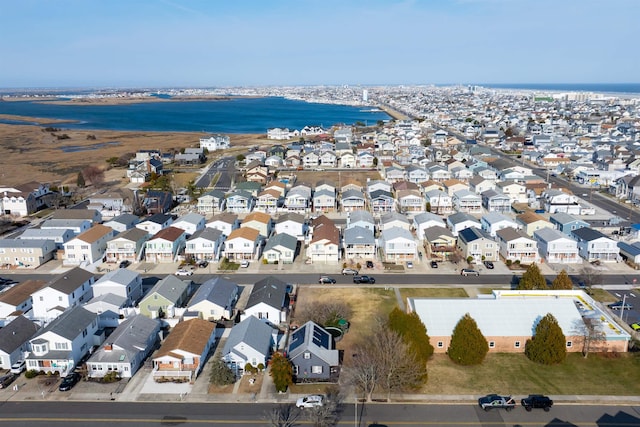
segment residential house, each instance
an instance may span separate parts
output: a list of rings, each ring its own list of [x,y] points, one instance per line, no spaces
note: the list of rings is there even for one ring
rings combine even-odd
[[[306,185],[299,185],[294,186],[285,196],[284,203],[284,208],[290,212],[306,213],[309,209],[311,204],[312,196],[312,192],[310,187]]]
[[[468,228],[473,227],[481,229],[481,222],[477,219],[471,215],[467,213],[462,212],[460,213],[456,213],[448,216],[446,220],[447,226],[452,232],[453,236],[457,236],[460,231]]]
[[[113,229],[115,232],[120,233],[128,230],[133,228],[140,222],[140,218],[136,215],[131,214],[127,213],[123,213],[108,221],[103,224]]]
[[[186,245],[186,232],[182,229],[172,226],[170,226],[159,231],[145,243],[145,261],[155,263],[167,263],[176,262],[179,255]]]
[[[313,195],[313,212],[322,212],[324,213],[336,211],[337,199],[335,191],[327,188],[323,188],[319,189],[317,187]]]
[[[375,214],[377,213],[380,214],[394,212],[396,211],[396,201],[392,193],[384,190],[377,190],[369,192],[369,199],[371,211]]]
[[[255,204],[255,197],[251,194],[245,191],[237,190],[235,192],[231,193],[227,196],[226,203],[226,208],[228,212],[235,213],[247,213],[251,212]]]
[[[268,276],[254,284],[243,313],[240,320],[244,320],[249,317],[253,316],[265,322],[278,326],[288,321],[288,317],[290,302],[289,294],[290,290],[290,285],[272,276]]]
[[[529,211],[522,214],[516,215],[516,221],[521,229],[528,235],[532,236],[535,231],[545,228],[553,228],[553,225],[543,217],[538,214]]]
[[[197,312],[200,318],[205,320],[212,321],[233,319],[235,316],[235,306],[240,293],[240,287],[235,283],[220,277],[215,277],[206,281],[200,285],[188,303],[187,308],[189,312]]]
[[[19,268],[36,268],[52,259],[56,250],[56,243],[52,240],[9,239],[0,239],[0,265]]]
[[[522,264],[526,265],[539,262],[540,258],[538,252],[537,241],[535,240],[522,230],[511,228],[505,228],[497,231],[496,235],[500,249],[500,254],[505,260],[518,261]]]
[[[398,205],[400,212],[411,214],[418,214],[425,211],[425,199],[418,190],[398,190],[396,194]]]
[[[62,250],[64,244],[75,237],[75,235],[71,229],[50,229],[28,228],[16,239],[25,240],[37,240],[41,241],[46,240],[51,240],[55,242],[55,250]]]
[[[11,317],[27,313],[31,310],[33,305],[32,294],[41,289],[46,283],[45,281],[39,280],[28,279],[3,290],[0,294],[0,325],[2,325],[2,321]],[[29,313],[30,317],[33,313]]]
[[[204,229],[206,224],[204,216],[196,213],[189,213],[185,215],[178,218],[173,222],[172,227],[180,228],[185,231],[187,238],[199,231]]]
[[[364,228],[360,226],[350,226],[344,232],[343,243],[345,260],[375,260],[377,249],[376,240],[372,229]]]
[[[433,189],[425,192],[426,203],[426,207],[427,211],[432,212],[439,215],[444,215],[449,214],[453,212],[453,202],[452,197],[445,192],[441,190],[437,189]]]
[[[482,212],[482,197],[468,190],[464,189],[455,192],[452,199],[455,209],[459,212],[464,212],[472,214],[478,214]]]
[[[499,191],[510,198],[512,203],[527,203],[526,186],[515,181],[507,180],[509,181],[498,181],[496,184],[496,191]]]
[[[491,212],[481,217],[481,227],[484,231],[488,232],[491,237],[495,237],[498,230],[509,227],[517,229],[518,225],[515,221],[508,217],[500,213],[496,212]]]
[[[206,227],[209,228],[220,230],[224,236],[229,236],[233,230],[240,228],[240,222],[237,214],[224,212],[219,214],[212,217],[210,221],[206,225]]]
[[[141,274],[125,268],[118,268],[105,274],[92,285],[94,298],[106,294],[112,294],[120,296],[124,298],[127,306],[132,306],[143,296],[142,279]]]
[[[278,191],[274,189],[268,189],[270,190],[265,190],[259,193],[256,200],[254,211],[272,213],[276,212],[279,203],[283,201],[282,197]]]
[[[340,154],[340,158],[338,163],[339,167],[344,168],[355,168],[357,164],[357,158],[355,154],[351,152],[347,152],[349,153],[344,153]]]
[[[233,230],[227,238],[225,242],[224,255],[230,260],[251,260],[259,258],[263,239],[260,235],[259,231],[250,227],[246,227]]]
[[[95,278],[93,274],[79,267],[76,267],[68,271],[59,275],[42,288],[32,294],[33,308],[32,318],[40,320],[50,320],[56,317],[68,308],[79,305],[88,300],[93,296],[92,288]]]
[[[24,191],[20,189],[12,187],[0,187],[0,191],[3,196],[0,199],[0,212],[5,215],[23,216],[27,216],[37,211],[37,204],[35,195],[29,190]]]
[[[357,164],[358,164],[360,168],[373,168],[374,166],[375,161],[375,157],[372,153],[364,151],[365,152],[359,152],[357,155]]]
[[[307,225],[303,215],[295,213],[286,213],[279,216],[274,227],[276,234],[287,234],[293,236],[300,241],[304,240],[307,230]]]
[[[141,259],[146,243],[150,236],[146,231],[138,228],[131,228],[129,230],[119,233],[107,243],[106,253],[105,254],[107,262],[118,263],[122,261],[136,262]]]
[[[510,197],[496,190],[491,189],[485,191],[481,194],[482,200],[482,205],[487,211],[505,214],[510,212],[511,210],[512,201]]]
[[[612,262],[620,260],[619,248],[616,241],[608,237],[601,232],[590,228],[584,227],[572,231],[572,237],[577,240],[579,255],[588,262],[598,261],[601,262]]]
[[[148,214],[155,215],[153,214],[161,213],[165,214],[171,211],[174,205],[174,201],[172,193],[168,191],[162,191],[150,190],[144,195],[142,203]]]
[[[268,264],[289,264],[293,263],[297,252],[298,241],[296,237],[284,233],[282,234],[277,234],[269,238],[263,250],[262,257]]]
[[[22,315],[19,315],[1,328],[0,329],[0,369],[8,371],[14,363],[23,359],[24,353],[29,350],[28,343],[30,338],[37,332],[38,328],[37,324]]]
[[[407,179],[408,181],[414,183],[419,183],[427,181],[430,178],[427,172],[424,168],[414,165],[409,165],[406,167]]]
[[[66,220],[86,220],[92,223],[91,225],[102,223],[102,217],[99,211],[92,209],[56,209],[51,215],[51,219]]]
[[[417,259],[417,244],[411,232],[403,228],[397,227],[393,227],[382,231],[379,240],[379,245],[383,254],[384,260],[388,262],[394,262],[413,261]]]
[[[272,221],[270,215],[262,212],[252,212],[245,217],[241,224],[241,228],[250,228],[254,229],[258,231],[261,237],[266,238],[271,235],[272,227]]]
[[[545,259],[547,263],[568,264],[573,264],[582,262],[579,254],[577,242],[560,231],[556,229],[549,228],[545,228],[540,230],[535,231],[533,236],[537,243],[540,256]]]
[[[373,217],[371,213],[362,209],[357,211],[347,213],[346,228],[347,229],[354,227],[361,227],[371,231],[372,235],[375,231],[375,222]]]
[[[412,223],[412,228],[415,232],[419,239],[424,239],[424,230],[431,227],[440,226],[444,226],[445,224],[443,218],[437,215],[430,212],[424,212],[418,214],[414,216]]]
[[[456,192],[463,190],[469,190],[469,185],[457,179],[451,179],[442,182],[443,187],[444,185],[445,190],[449,196],[453,197]]]
[[[117,192],[95,194],[89,197],[89,202],[87,207],[90,209],[95,209],[99,211],[103,219],[108,218],[114,218],[126,212],[132,212],[132,207],[130,201],[130,197],[123,195],[122,191],[115,191]]]
[[[548,212],[552,214],[559,212],[563,212],[569,214],[573,214],[580,215],[582,208],[578,201],[577,197],[574,195],[558,189],[547,189],[542,193],[541,200],[543,208]]]
[[[107,247],[107,243],[114,237],[115,233],[112,228],[100,224],[96,224],[90,229],[64,244],[64,255],[63,264],[68,265],[80,265],[82,264],[89,265],[101,260],[105,257]]]
[[[572,231],[585,227],[589,227],[591,225],[585,221],[563,212],[558,212],[550,215],[550,222],[554,228],[569,236],[571,235]]]
[[[226,135],[215,134],[217,135],[211,135],[207,137],[200,138],[199,145],[201,149],[205,149],[210,152],[214,151],[219,150],[230,148],[230,137]]]
[[[30,351],[25,358],[27,369],[66,376],[90,350],[93,345],[97,345],[102,338],[98,334],[98,326],[97,315],[80,306],[76,306],[67,310],[33,335],[29,342]]]
[[[460,231],[457,236],[457,247],[460,251],[465,259],[471,257],[473,262],[478,264],[484,261],[490,261],[494,262],[499,260],[499,247],[497,242],[485,231],[476,227],[469,227]]]
[[[84,219],[50,219],[43,222],[40,227],[41,230],[70,230],[76,236],[88,230],[92,227],[92,222],[88,220]]]
[[[310,235],[306,253],[307,258],[312,262],[321,262],[326,263],[337,262],[340,258],[340,231],[330,219],[323,215],[311,221]]]
[[[95,296],[82,305],[85,308],[98,316],[98,325],[99,329],[116,328],[124,317],[126,313],[134,313],[134,311],[130,304],[128,304],[126,298],[121,296],[110,293],[107,293],[99,296]]]
[[[422,234],[423,246],[427,258],[434,260],[445,261],[449,260],[455,251],[457,239],[453,235],[450,230],[442,226],[432,226],[424,229]]]
[[[625,242],[618,242],[619,253],[621,258],[636,265],[640,264],[640,242],[634,242],[630,244]]]
[[[291,333],[291,339],[287,348],[287,355],[293,366],[294,379],[296,382],[313,381],[327,381],[333,378],[337,379],[337,374],[339,370],[339,350],[335,349],[335,345],[332,335],[326,330],[312,321],[309,321]]]
[[[342,191],[340,203],[341,203],[341,207],[344,212],[353,212],[359,210],[364,210],[366,204],[364,195],[361,190],[350,188]]]
[[[207,192],[203,194],[197,198],[197,210],[199,214],[204,215],[214,215],[221,212],[225,210],[226,199],[225,195],[223,191],[214,189]]]
[[[196,319],[190,319],[179,323],[173,327],[168,336],[153,356],[153,377],[155,381],[162,382],[166,379],[174,380],[185,380],[193,383],[204,367],[208,356],[216,340],[215,324],[206,320]]]
[[[186,258],[192,260],[197,260],[216,261],[220,259],[225,239],[224,235],[220,230],[207,227],[204,229],[198,231],[188,238],[185,244],[185,249],[184,253]]]
[[[479,195],[483,193],[488,190],[495,190],[496,185],[494,180],[484,178],[480,176],[475,176],[469,180],[469,189]]]
[[[137,224],[136,223],[136,228],[146,231],[150,236],[157,234],[159,231],[172,225],[174,221],[174,217],[170,215],[162,213],[154,214]]]
[[[390,213],[383,214],[380,218],[380,224],[379,228],[381,232],[393,228],[398,227],[403,229],[407,231],[411,231],[411,223],[408,218],[404,215],[396,212],[388,212]]]
[[[276,330],[270,325],[253,316],[249,316],[241,322],[233,326],[227,338],[224,346],[222,350],[222,359],[237,376],[242,374],[246,365],[249,364],[255,368],[261,365],[263,370],[266,367],[274,344],[272,335]]]
[[[168,275],[156,283],[153,287],[142,299],[138,304],[141,314],[151,318],[159,318],[163,316],[172,317],[172,312],[173,308],[180,307],[186,302],[189,292],[191,284],[190,280],[182,280],[172,275]]]

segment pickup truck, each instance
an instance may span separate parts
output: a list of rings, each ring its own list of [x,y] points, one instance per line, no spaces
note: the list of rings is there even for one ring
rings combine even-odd
[[[367,284],[374,284],[375,282],[375,278],[370,276],[366,276],[366,275],[361,276],[355,275],[357,276],[353,276],[353,283],[358,284],[364,283]]]
[[[490,394],[485,396],[478,399],[478,404],[484,411],[488,411],[494,408],[503,408],[508,411],[514,410],[516,404],[515,400],[510,396],[502,396],[495,394]]]
[[[525,410],[530,411],[535,408],[541,408],[545,411],[549,411],[553,404],[553,402],[548,396],[534,394],[522,399],[521,403]]]

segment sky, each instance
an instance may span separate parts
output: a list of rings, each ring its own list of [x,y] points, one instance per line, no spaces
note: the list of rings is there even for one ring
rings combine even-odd
[[[106,0],[3,0],[0,9],[0,88],[42,87],[194,87],[324,85],[390,85],[498,83],[640,83],[640,0]]]

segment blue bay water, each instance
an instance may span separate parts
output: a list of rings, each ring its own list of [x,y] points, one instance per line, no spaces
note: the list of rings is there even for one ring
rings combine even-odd
[[[47,104],[42,102],[24,101],[12,101],[0,102],[0,114],[7,114],[41,118],[70,120],[75,122],[61,124],[52,126],[71,129],[141,131],[178,132],[234,133],[266,133],[267,129],[276,127],[294,129],[300,129],[308,125],[322,126],[326,128],[336,124],[353,124],[357,122],[373,125],[380,120],[389,120],[390,116],[380,111],[370,113],[371,107],[357,107],[328,104],[310,103],[275,97],[263,98],[234,98],[229,100],[211,101],[190,101],[146,102],[134,104],[108,105]],[[15,120],[0,120],[0,123],[16,124]]]

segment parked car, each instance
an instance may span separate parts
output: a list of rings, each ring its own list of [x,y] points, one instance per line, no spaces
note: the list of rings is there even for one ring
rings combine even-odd
[[[636,322],[638,323],[634,323],[629,326],[635,331],[640,331],[640,322]]]
[[[622,310],[620,309],[628,310],[633,309],[633,306],[628,302],[624,302],[624,308],[623,305],[623,301],[618,301],[608,305],[609,308],[613,310]]]
[[[242,260],[240,264],[240,267],[243,268],[248,268],[250,264],[251,263],[247,260]]]
[[[318,407],[322,407],[324,404],[324,395],[309,395],[304,397],[297,399],[296,403],[296,407],[301,409]]]
[[[353,275],[353,283],[358,284],[366,283],[370,284],[374,284],[375,282],[375,278],[373,277],[364,275],[362,276],[355,275],[354,277]]]
[[[335,284],[336,282],[336,280],[328,276],[320,276],[319,281],[320,284]]]
[[[549,411],[553,404],[553,401],[549,397],[542,395],[534,394],[522,399],[521,403],[525,410],[530,411],[535,408],[540,408],[545,411]]]
[[[475,270],[471,269],[463,268],[461,271],[461,275],[466,276],[479,276],[479,272]]]
[[[369,260],[367,261],[366,262],[366,267],[369,268],[374,268],[374,264],[373,261]]]
[[[406,266],[408,269],[412,269],[413,267],[413,263],[412,261],[408,261],[406,262]]]
[[[20,374],[26,370],[26,362],[23,360],[19,360],[11,366],[10,371],[11,373],[19,375]]]
[[[17,377],[18,376],[12,373],[8,373],[0,378],[0,389],[7,388]]]
[[[433,259],[430,263],[431,268],[438,268],[438,263],[434,260]]]
[[[342,271],[342,275],[358,275],[359,271],[355,269],[349,268],[343,268]]]
[[[189,276],[193,275],[193,271],[188,269],[180,269],[176,271],[175,275],[178,276]]]
[[[127,267],[132,263],[128,260],[124,260],[120,262],[119,267],[120,268],[125,268]]]
[[[502,396],[495,394],[490,394],[485,396],[478,399],[478,403],[481,408],[486,411],[496,408],[503,408],[509,411],[514,410],[516,402],[511,396]]]
[[[492,261],[484,261],[484,266],[488,269],[494,269],[494,265]]]
[[[205,260],[201,260],[197,262],[197,266],[201,268],[204,268],[208,266],[209,262]]]
[[[72,389],[80,380],[81,379],[81,375],[79,373],[73,372],[64,377],[59,387],[59,391],[68,391]]]

